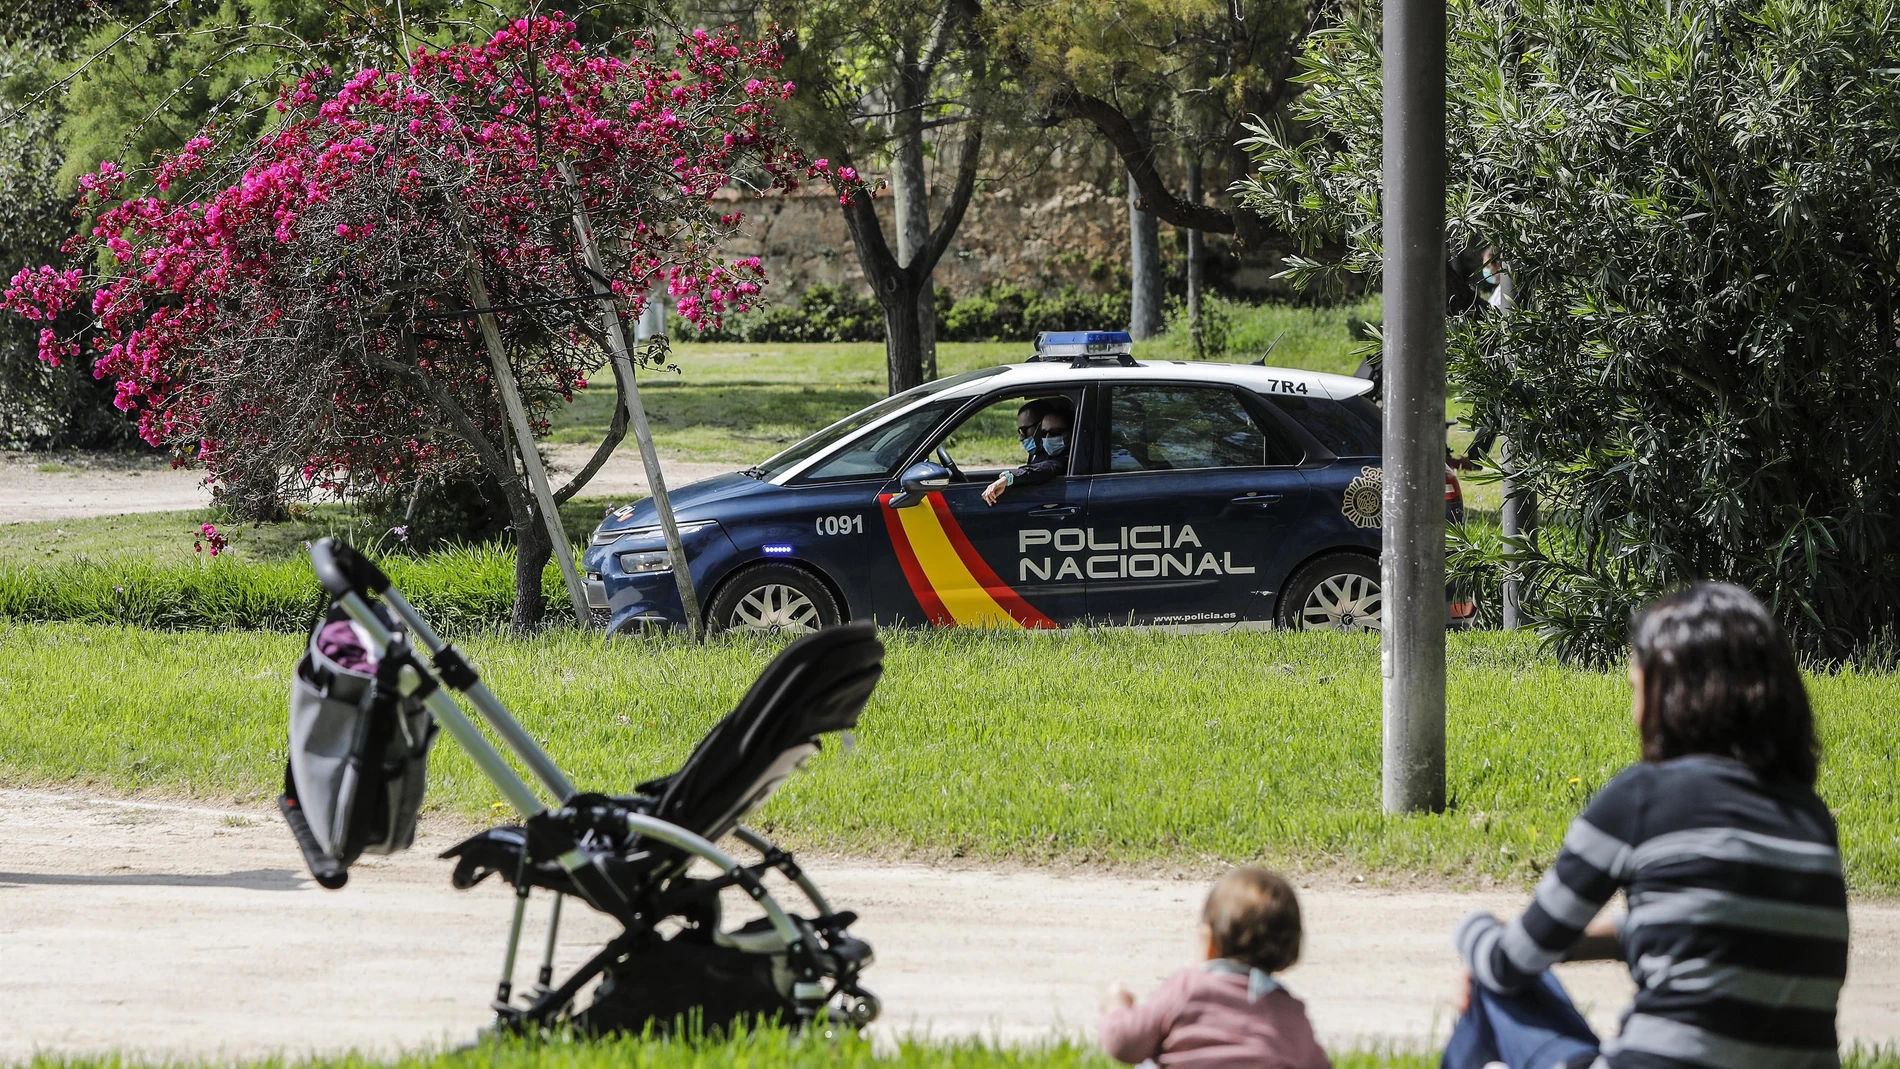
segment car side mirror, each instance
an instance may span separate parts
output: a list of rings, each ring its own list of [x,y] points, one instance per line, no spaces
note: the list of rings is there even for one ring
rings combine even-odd
[[[950,472],[942,465],[928,461],[920,461],[907,468],[901,475],[902,492],[890,499],[889,505],[894,508],[910,507],[922,501],[928,493],[946,488],[951,482]]]

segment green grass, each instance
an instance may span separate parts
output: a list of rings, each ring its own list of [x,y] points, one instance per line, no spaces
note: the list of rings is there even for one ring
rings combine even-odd
[[[701,1040],[629,1038],[591,1041],[491,1042],[455,1052],[417,1052],[386,1060],[355,1055],[298,1060],[206,1063],[244,1069],[589,1069],[1079,1069],[1111,1069],[1119,1064],[1092,1047],[1071,1040],[1012,1046],[980,1040],[906,1039],[890,1047],[849,1034],[831,1038],[793,1035],[781,1029],[769,1028],[731,1038]],[[1335,1069],[1437,1069],[1436,1054],[1364,1051],[1334,1053]],[[132,1069],[146,1063],[114,1057],[63,1057],[40,1055],[23,1064],[34,1069]],[[1848,1063],[1848,1069],[1890,1069],[1900,1063]]]
[[[219,510],[209,509],[0,524],[0,573],[9,565],[44,568],[85,561],[99,567],[115,568],[132,561],[166,565],[201,564],[209,559],[193,546],[203,523],[215,523],[230,545],[220,562],[269,563],[304,558],[307,542],[331,534],[368,551],[396,554],[404,550],[400,540],[384,525],[335,503],[294,508],[294,517],[281,523],[261,524],[233,523]],[[575,497],[559,507],[570,542],[583,544],[605,510],[627,502],[621,497]]]
[[[1379,812],[1379,672],[1376,640],[1363,636],[1277,633],[1187,637],[1105,629],[1052,635],[951,632],[891,632],[888,671],[850,751],[833,746],[764,809],[758,820],[798,845],[877,854],[1176,865],[1201,871],[1252,858],[1283,867],[1325,866],[1378,875],[1529,880],[1552,855],[1566,825],[1593,791],[1637,755],[1624,676],[1561,668],[1519,635],[1456,635],[1450,644],[1449,812],[1393,817]],[[259,800],[275,794],[283,765],[285,691],[299,636],[255,633],[163,633],[120,627],[63,624],[6,626],[0,647],[0,781]],[[496,689],[580,784],[616,790],[673,768],[751,681],[773,650],[751,642],[628,641],[569,631],[522,641],[477,636],[466,643]],[[1850,878],[1859,892],[1900,890],[1900,740],[1890,728],[1900,676],[1846,673],[1810,679],[1827,748],[1821,792],[1837,811]],[[453,745],[441,746],[433,766],[432,804],[467,817],[486,815],[499,797]]]
[[[255,629],[296,632],[306,628],[322,606],[323,593],[301,548],[295,556],[253,561],[229,558],[174,560],[125,554],[106,559],[78,557],[51,565],[26,565],[0,561],[0,618],[24,621],[72,621],[163,629]],[[493,629],[508,622],[514,598],[513,549],[483,545],[450,548],[424,556],[385,556],[380,561],[386,572],[438,626],[454,634]],[[566,604],[565,586],[552,562],[543,574],[543,588],[557,612]]]
[[[905,1039],[890,1048],[850,1034],[829,1038],[813,1034],[793,1035],[781,1029],[761,1029],[748,1034],[708,1040],[630,1038],[592,1041],[490,1042],[455,1052],[417,1052],[386,1060],[355,1055],[297,1060],[280,1059],[235,1063],[221,1060],[205,1063],[244,1069],[596,1069],[1111,1069],[1119,1064],[1091,1047],[1070,1040],[1014,1046],[980,1040]],[[1439,1057],[1434,1051],[1361,1050],[1329,1052],[1335,1069],[1436,1069]],[[35,1069],[129,1069],[149,1063],[115,1057],[65,1057],[38,1055],[24,1064]],[[1900,1054],[1889,1048],[1870,1050],[1857,1047],[1843,1054],[1842,1069],[1900,1069]]]
[[[674,348],[673,359],[681,373],[650,373],[640,376],[641,395],[659,451],[665,456],[740,466],[759,462],[814,431],[886,396],[885,352],[881,343],[800,344],[682,343]],[[575,401],[553,417],[551,441],[587,444],[598,443],[612,417],[615,398],[613,373],[603,368]],[[943,375],[1024,359],[1031,351],[1026,343],[944,343],[939,346],[939,371]]]
[[[1367,344],[1366,338],[1354,338],[1351,332],[1355,322],[1378,322],[1382,317],[1382,299],[1375,295],[1352,303],[1323,307],[1283,304],[1249,304],[1212,296],[1207,303],[1210,324],[1209,341],[1218,345],[1224,337],[1224,352],[1213,355],[1215,359],[1246,361],[1257,360],[1272,347],[1266,362],[1274,366],[1347,375],[1352,375],[1361,361],[1354,351]],[[1171,315],[1168,332],[1152,342],[1136,345],[1137,359],[1191,359],[1193,353],[1183,314]]]

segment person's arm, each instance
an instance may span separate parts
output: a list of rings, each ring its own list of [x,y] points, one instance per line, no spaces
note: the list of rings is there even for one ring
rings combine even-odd
[[[1550,966],[1564,959],[1591,931],[1600,937],[1604,931],[1590,922],[1627,878],[1627,866],[1640,816],[1643,765],[1617,776],[1572,824],[1556,860],[1539,883],[1529,908],[1507,925],[1488,913],[1475,913],[1460,924],[1454,939],[1473,981],[1496,993],[1510,994],[1520,990]],[[1589,947],[1593,952],[1603,949],[1600,940]]]
[[[1115,1060],[1132,1065],[1157,1057],[1182,1001],[1178,974],[1140,1004],[1130,1004],[1126,999],[1125,989],[1120,989],[1124,998],[1116,999],[1111,988],[1111,1002],[1105,1009],[1098,1026],[1098,1040],[1104,1052]]]
[[[1023,466],[1003,473],[986,488],[982,496],[987,504],[993,505],[1009,487],[1021,485],[1037,485],[1051,481],[1066,472],[1067,464],[1066,458],[1053,458],[1042,455]]]

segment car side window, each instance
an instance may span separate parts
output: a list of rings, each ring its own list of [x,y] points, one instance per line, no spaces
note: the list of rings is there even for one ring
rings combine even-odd
[[[936,404],[926,406],[871,431],[805,472],[800,482],[814,482],[891,476],[916,444],[945,415],[948,405]]]
[[[1070,437],[1073,441],[1077,398],[1066,391],[1043,390],[1000,395],[988,398],[946,432],[937,444],[966,476],[989,475],[1024,464],[1030,456],[1023,447],[1024,435],[1019,428],[1019,410],[1031,404],[1044,406],[1044,412],[1059,412],[1071,426]]]
[[[1341,458],[1376,457],[1382,452],[1382,414],[1374,404],[1361,395],[1344,401],[1273,394],[1268,399],[1296,421],[1326,449]]]
[[[1110,393],[1109,472],[1197,469],[1298,464],[1300,452],[1278,434],[1265,433],[1235,391],[1217,387],[1115,385]]]

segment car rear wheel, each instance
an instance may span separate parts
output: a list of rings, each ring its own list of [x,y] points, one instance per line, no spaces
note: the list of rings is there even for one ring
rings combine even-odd
[[[805,569],[786,564],[768,564],[749,569],[727,581],[716,594],[708,614],[711,630],[797,635],[836,625],[842,620],[837,600],[820,578]]]
[[[1289,629],[1312,630],[1378,631],[1382,625],[1383,594],[1378,564],[1374,559],[1355,553],[1333,553],[1311,562],[1299,570],[1288,583],[1279,604],[1280,625]]]

